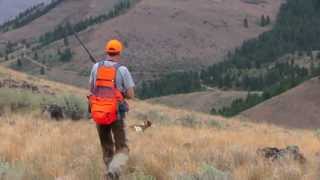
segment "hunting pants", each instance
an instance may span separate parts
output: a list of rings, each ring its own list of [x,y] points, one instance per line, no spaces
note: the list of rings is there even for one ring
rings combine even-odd
[[[112,161],[113,157],[116,153],[123,153],[127,154],[129,153],[129,149],[127,145],[126,134],[125,132],[124,121],[125,120],[121,119],[116,121],[110,125],[97,125],[97,129],[99,136],[102,149],[103,153],[103,160],[108,170],[109,168],[110,162]]]

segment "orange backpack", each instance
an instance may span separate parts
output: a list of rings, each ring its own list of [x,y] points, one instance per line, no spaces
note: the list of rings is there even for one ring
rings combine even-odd
[[[108,125],[114,123],[118,118],[118,109],[119,103],[124,100],[122,93],[117,89],[116,84],[116,77],[117,71],[120,66],[117,64],[114,66],[107,67],[100,63],[97,72],[95,86],[94,91],[92,95],[88,96],[89,104],[91,111],[91,115],[93,119],[97,124],[102,125]]]

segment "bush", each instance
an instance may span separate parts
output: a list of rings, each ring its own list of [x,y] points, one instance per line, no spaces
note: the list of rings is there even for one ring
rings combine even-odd
[[[198,123],[199,125],[198,121],[197,121],[195,116],[191,115],[187,115],[181,118],[177,119],[177,121],[181,123],[181,125],[188,127],[195,127]]]
[[[85,99],[78,96],[72,95],[55,96],[45,95],[33,93],[31,91],[27,90],[12,89],[6,88],[0,88],[0,114],[7,112],[5,111],[14,112],[41,110],[39,109],[46,105],[51,105],[55,104],[63,108],[64,113],[65,117],[74,120],[79,120],[83,118],[87,117],[87,103]]]
[[[22,179],[24,174],[24,171],[20,168],[16,168],[12,167],[9,163],[5,162],[4,162],[0,160],[0,179],[3,180],[15,180]]]
[[[36,108],[40,108],[40,106],[41,102],[46,98],[42,96],[41,95],[32,93],[31,91],[13,89],[3,88],[1,89],[0,90],[0,110],[2,113],[6,110],[16,112],[21,110],[30,109],[32,110]]]
[[[79,120],[82,118],[86,117],[87,113],[87,104],[85,100],[84,99],[77,96],[71,95],[65,95],[63,97],[61,106],[64,108],[64,113],[66,117],[71,119],[74,120]]]
[[[205,165],[201,168],[201,172],[196,174],[190,175],[184,175],[178,176],[177,180],[228,180],[230,179],[229,174],[219,170],[214,167],[210,165]]]
[[[150,175],[141,174],[138,174],[134,175],[132,179],[135,180],[156,180],[156,178]]]
[[[316,129],[315,132],[315,136],[320,139],[320,129]]]
[[[211,119],[207,121],[206,124],[206,125],[210,127],[214,127],[220,129],[224,127],[224,124],[221,122]]]

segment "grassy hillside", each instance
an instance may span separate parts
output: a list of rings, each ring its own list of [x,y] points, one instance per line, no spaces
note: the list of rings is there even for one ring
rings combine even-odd
[[[175,108],[180,108],[195,111],[207,113],[210,113],[214,107],[217,110],[227,106],[230,106],[233,101],[240,98],[245,99],[248,93],[245,91],[223,91],[216,89],[212,89],[214,90],[207,90],[207,91],[191,93],[174,95],[160,97],[158,98],[152,98],[147,100],[147,102],[154,103],[156,103],[166,105]]]
[[[319,89],[320,85],[320,81],[318,77],[309,80],[294,88],[289,91],[264,102],[240,114],[258,122],[266,122],[284,126],[288,127],[305,128],[310,128],[314,129],[320,127],[320,123],[319,119],[320,113],[319,107],[320,103],[320,94]]]
[[[319,155],[320,142],[318,131],[290,129],[285,129],[270,125],[244,122],[237,119],[226,119],[216,116],[211,116],[194,112],[170,108],[139,101],[130,101],[131,110],[126,122],[128,126],[147,119],[152,121],[155,125],[144,133],[137,133],[127,127],[130,150],[130,159],[128,169],[121,179],[150,179],[165,180],[188,179],[192,180],[203,177],[219,177],[228,176],[236,180],[258,180],[270,179],[281,180],[285,179],[296,180],[317,180],[320,175],[318,170],[320,162]],[[45,117],[35,108],[27,113],[22,111],[15,113],[6,112],[0,116],[0,175],[5,179],[67,179],[74,180],[100,179],[102,175],[103,165],[101,158],[101,152],[95,127],[91,121],[85,120],[75,122],[67,119],[61,122],[56,122]],[[273,162],[264,160],[257,156],[256,149],[267,146],[276,146],[282,148],[293,144],[298,145],[308,161],[302,165],[297,162],[285,159]],[[50,85],[57,84],[59,88],[77,90],[77,95],[83,98],[87,94],[85,90],[41,80],[35,78],[34,85],[41,86],[45,83]],[[17,81],[28,81],[27,76],[23,77],[23,74],[17,73]],[[2,75],[8,75],[6,69],[1,69]]]

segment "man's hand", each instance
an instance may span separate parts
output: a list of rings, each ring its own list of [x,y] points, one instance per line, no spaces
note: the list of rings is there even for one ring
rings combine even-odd
[[[126,93],[126,98],[129,99],[134,99],[135,97],[134,88],[129,88]]]

